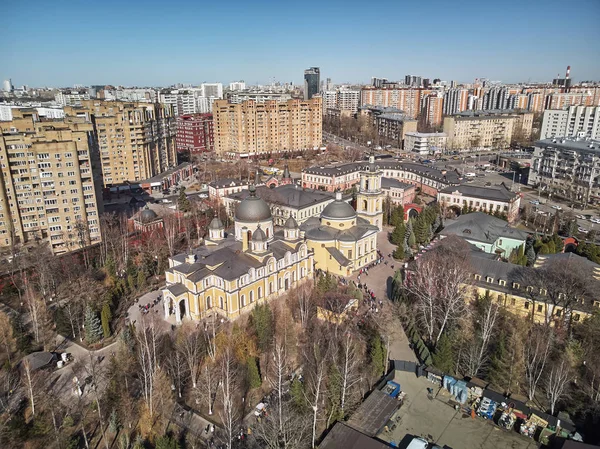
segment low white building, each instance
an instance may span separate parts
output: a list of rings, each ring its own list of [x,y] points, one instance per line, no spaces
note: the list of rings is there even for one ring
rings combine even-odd
[[[226,178],[211,182],[208,186],[209,194],[209,199],[216,199],[220,200],[226,197],[235,193],[241,192],[243,190],[247,190],[249,185],[247,181],[237,180],[233,179]]]
[[[447,133],[428,133],[410,132],[405,134],[404,149],[407,151],[414,152],[424,156],[438,152],[444,152],[447,144]]]
[[[488,187],[482,187],[465,184],[457,186],[450,186],[438,192],[437,199],[438,203],[443,207],[448,208],[454,208],[460,214],[464,207],[471,211],[480,211],[490,213],[497,213],[506,215],[508,222],[513,222],[518,218],[521,198],[520,194],[512,192],[503,183],[499,185]]]

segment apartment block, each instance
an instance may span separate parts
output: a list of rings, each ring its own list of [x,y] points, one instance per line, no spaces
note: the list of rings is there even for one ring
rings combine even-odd
[[[212,114],[191,114],[177,117],[176,146],[177,152],[182,153],[194,153],[210,151],[214,151],[213,119]]]
[[[55,100],[59,105],[66,106],[71,106],[80,105],[83,101],[91,99],[87,91],[77,92],[79,91],[71,91],[65,92],[59,91],[55,96]]]
[[[448,135],[448,148],[458,149],[463,148],[475,148],[479,147],[500,149],[507,148],[518,132],[523,138],[527,138],[531,135],[533,120],[533,113],[527,112],[518,112],[510,110],[505,111],[481,111],[467,112],[444,118],[443,132]]]
[[[440,94],[429,94],[425,99],[423,112],[426,124],[430,126],[438,126],[442,124],[443,107],[444,97]]]
[[[587,203],[600,200],[600,182],[598,176],[600,172],[600,140],[572,138],[562,138],[560,139],[545,139],[536,142],[533,155],[533,160],[528,181],[529,185],[535,186],[542,185],[547,191],[556,190],[562,195]]]
[[[411,132],[405,134],[404,147],[405,151],[414,152],[424,156],[437,152],[444,152],[447,145],[447,135],[444,133],[425,133]]]
[[[451,115],[462,112],[468,109],[469,90],[463,89],[454,88],[448,90],[444,93],[443,112],[444,115]]]
[[[215,150],[218,154],[234,158],[247,157],[260,154],[278,153],[320,148],[322,141],[322,100],[319,96],[309,100],[300,100],[296,99],[285,102],[268,101],[264,103],[258,103],[251,101],[235,104],[230,103],[225,100],[217,100],[213,106]]]
[[[556,137],[575,137],[596,139],[600,139],[600,107],[584,106],[571,106],[567,109],[559,110],[546,110],[544,113],[540,138],[541,140]]]
[[[2,176],[0,180],[0,247],[8,247],[12,245],[31,244],[37,241],[47,241],[55,255],[79,249],[101,241],[99,216],[102,212],[101,191],[101,174],[99,166],[97,142],[92,121],[78,117],[56,120],[41,120],[35,111],[14,109],[12,122],[1,122],[0,149],[0,160]]]
[[[292,99],[291,93],[285,92],[274,92],[266,90],[261,90],[259,91],[239,91],[231,92],[228,96],[229,102],[237,104],[252,100],[258,103],[263,103],[267,101],[282,101],[284,102]]]
[[[152,178],[177,164],[175,143],[176,123],[171,105],[155,103],[109,102],[91,100],[83,102],[82,107],[65,108],[66,116],[82,116],[92,120],[98,138],[103,178],[105,187]]]
[[[397,143],[398,148],[402,148],[406,133],[417,131],[417,121],[401,113],[384,113],[379,115],[375,116],[375,125],[379,136],[394,142]]]
[[[411,118],[416,118],[421,110],[421,102],[424,94],[432,92],[417,88],[381,88],[367,87],[361,90],[361,105],[364,106],[368,105],[386,107],[394,107],[404,111],[405,114]]]
[[[339,110],[341,114],[343,110],[345,113],[355,114],[358,110],[361,97],[361,90],[343,89],[337,89],[339,90],[325,91],[322,93],[323,105],[323,113],[326,114],[327,110],[334,109]]]

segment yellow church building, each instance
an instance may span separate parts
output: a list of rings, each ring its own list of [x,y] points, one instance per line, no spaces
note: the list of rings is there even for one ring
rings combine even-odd
[[[205,244],[188,252],[169,258],[169,267],[166,271],[166,286],[163,292],[165,318],[174,315],[178,324],[185,317],[196,321],[212,313],[216,313],[233,320],[257,304],[279,296],[300,283],[311,280],[316,269],[345,277],[377,259],[377,234],[382,222],[381,172],[375,169],[373,159],[361,174],[361,186],[357,198],[367,203],[359,214],[348,202],[342,200],[341,192],[336,192],[336,199],[325,207],[319,217],[308,218],[300,227],[291,215],[280,230],[274,229],[272,212],[268,204],[257,195],[255,187],[250,185],[248,197],[236,207],[233,233],[228,233],[217,217],[210,223]]]

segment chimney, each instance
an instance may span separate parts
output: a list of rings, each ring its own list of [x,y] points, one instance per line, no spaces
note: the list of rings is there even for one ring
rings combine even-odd
[[[570,71],[571,67],[569,66],[567,66],[566,77],[566,79],[569,79],[570,77]]]
[[[195,263],[196,261],[196,255],[192,253],[191,253],[187,255],[186,259],[186,263],[191,264]]]
[[[242,230],[242,250],[243,252],[247,252],[248,250],[248,229],[247,227],[243,227]]]
[[[336,190],[335,199],[337,201],[341,201],[342,199],[342,192],[338,190],[337,192]]]

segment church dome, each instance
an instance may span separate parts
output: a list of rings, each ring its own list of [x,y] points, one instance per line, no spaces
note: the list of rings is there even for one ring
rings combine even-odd
[[[209,225],[209,229],[215,230],[219,230],[223,228],[224,228],[223,224],[219,218],[215,216]]]
[[[264,231],[259,227],[253,232],[252,237],[252,241],[257,242],[263,242],[267,241],[267,237]]]
[[[271,211],[267,203],[259,197],[256,196],[256,190],[254,186],[249,186],[249,196],[239,203],[235,213],[235,220],[243,222],[255,222],[268,220],[272,219]]]
[[[336,195],[336,200],[327,205],[323,210],[321,214],[321,218],[327,218],[336,220],[351,219],[356,217],[356,212],[352,206],[346,202],[342,200],[340,191]]]
[[[149,223],[156,220],[158,216],[154,211],[150,209],[146,206],[141,212],[139,216],[139,220],[143,223]]]
[[[298,228],[298,225],[295,219],[290,214],[290,216],[286,221],[284,225],[284,228],[293,230]]]

